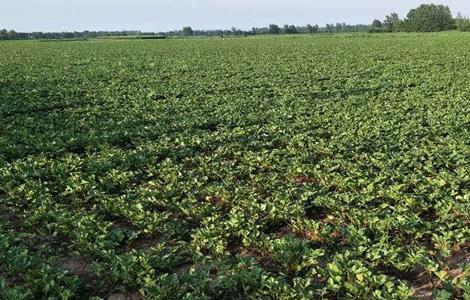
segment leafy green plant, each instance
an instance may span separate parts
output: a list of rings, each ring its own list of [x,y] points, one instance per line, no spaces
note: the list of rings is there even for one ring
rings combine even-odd
[[[0,50],[0,94],[0,298],[105,299],[111,295],[138,296],[147,299],[273,298],[286,299],[410,299],[422,290],[437,297],[469,297],[470,187],[470,151],[469,142],[470,107],[468,35],[459,32],[428,35],[410,34],[331,36],[273,37],[241,39],[121,40],[62,42],[4,41]]]

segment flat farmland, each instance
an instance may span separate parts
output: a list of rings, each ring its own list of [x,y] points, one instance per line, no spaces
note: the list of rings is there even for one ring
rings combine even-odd
[[[197,39],[52,41],[1,41],[0,46],[0,299],[333,299],[401,299],[435,297],[442,299],[470,297],[470,35],[463,33],[423,34],[337,35]]]

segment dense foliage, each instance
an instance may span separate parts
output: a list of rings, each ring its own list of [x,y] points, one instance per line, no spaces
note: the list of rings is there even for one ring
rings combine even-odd
[[[452,29],[454,25],[454,21],[450,10],[448,6],[441,5],[427,4],[422,4],[418,8],[410,10],[407,16],[406,25],[409,31],[424,32],[431,32],[442,31]]]
[[[406,17],[402,20],[396,12],[386,16],[381,26],[377,26],[376,20],[372,23],[370,32],[436,32],[456,29],[459,25],[459,18],[454,20],[451,12],[449,6],[430,4],[423,4],[418,7],[409,11]]]
[[[153,299],[259,298],[268,299],[404,299],[432,292],[441,299],[470,296],[468,248],[470,240],[470,67],[469,36],[462,34],[433,35],[318,36],[229,39],[134,41],[8,42],[0,43],[0,286],[0,299],[60,299],[97,297],[121,300],[123,296]]]
[[[390,13],[392,14],[386,16],[382,27],[383,31],[388,32],[401,32],[406,31],[406,27],[404,21],[400,19],[399,15],[396,13]]]
[[[458,30],[463,31],[470,31],[470,19],[462,16],[458,16],[458,17],[456,20],[456,26]]]
[[[76,31],[70,32],[17,32],[13,30],[2,29],[0,32],[0,40],[19,40],[42,39],[91,39],[96,38],[119,37],[149,36],[155,36],[159,34],[152,32],[130,31],[84,31],[80,32]]]
[[[235,36],[233,37],[275,34],[290,34],[339,33],[366,32],[370,29],[370,25],[351,25],[344,23],[338,23],[334,24],[327,24],[322,27],[315,25],[298,26],[285,24],[282,28],[275,24],[271,24],[266,27],[254,27],[249,30],[244,30],[233,27],[230,29],[225,29],[203,30],[199,29],[195,30],[190,26],[185,26],[180,30],[176,30],[165,32],[120,31],[110,31],[56,32],[34,32],[30,33],[22,32],[17,33],[13,30],[4,29],[0,31],[0,40],[18,40],[41,39],[92,39],[97,38],[120,37],[186,37],[190,36],[207,37],[212,37],[217,36],[226,37]]]
[[[14,40],[19,38],[22,36],[19,36],[17,32],[13,30],[2,29],[1,31],[0,29],[0,40]]]

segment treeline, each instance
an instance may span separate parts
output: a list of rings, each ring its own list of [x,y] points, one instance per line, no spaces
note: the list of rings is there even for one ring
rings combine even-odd
[[[113,37],[127,37],[131,36],[142,37],[172,37],[195,36],[242,36],[276,34],[312,34],[333,33],[366,32],[376,33],[381,32],[431,32],[457,29],[463,31],[470,31],[470,20],[458,13],[457,18],[454,19],[448,6],[429,4],[423,4],[416,8],[411,10],[403,20],[396,12],[386,16],[383,21],[378,20],[374,20],[371,25],[351,25],[343,23],[327,24],[322,27],[315,25],[297,26],[288,24],[281,26],[274,24],[264,27],[254,27],[250,30],[244,30],[233,27],[229,30],[194,30],[189,26],[184,27],[180,30],[161,32],[119,31],[45,32],[19,33],[13,30],[4,29],[0,31],[0,40],[31,39],[79,39]]]
[[[457,29],[463,31],[470,31],[470,20],[464,17],[459,12],[456,19],[454,19],[451,11],[448,6],[431,4],[423,4],[414,9],[411,9],[405,18],[401,19],[397,13],[388,14],[383,21],[378,20],[374,20],[371,25],[370,32],[434,32]]]
[[[23,39],[27,37],[27,34],[18,34],[16,31],[12,30],[3,29],[1,30],[0,31],[0,40],[8,40],[19,39]]]
[[[276,34],[300,34],[329,33],[352,32],[363,32],[369,30],[371,26],[369,25],[351,25],[344,23],[338,23],[334,24],[327,24],[323,27],[319,27],[319,25],[313,25],[309,24],[305,26],[299,26],[286,24],[282,26],[274,24],[264,27],[254,27],[250,30],[243,30],[233,27],[229,30],[194,30],[189,26],[185,27],[181,30],[177,30],[168,32],[160,32],[159,35],[166,36],[242,36]]]
[[[26,33],[18,32],[11,30],[4,29],[0,31],[0,40],[31,39],[84,39],[88,38],[109,37],[117,37],[140,36],[147,36],[158,35],[152,32],[130,31],[86,31],[80,32],[76,31],[72,32],[38,32]]]
[[[119,31],[86,31],[80,32],[76,31],[72,32],[44,32],[18,33],[12,30],[3,29],[0,34],[0,40],[31,39],[83,39],[92,38],[115,37],[128,37],[132,36],[153,37],[151,36],[170,37],[197,36],[246,36],[272,34],[301,34],[353,32],[363,32],[368,30],[372,27],[369,25],[351,25],[344,23],[338,23],[336,24],[326,24],[323,28],[316,25],[297,26],[293,25],[289,25],[279,26],[275,24],[271,24],[265,27],[254,27],[250,30],[244,30],[233,27],[229,30],[194,30],[189,26],[179,30],[164,32]]]

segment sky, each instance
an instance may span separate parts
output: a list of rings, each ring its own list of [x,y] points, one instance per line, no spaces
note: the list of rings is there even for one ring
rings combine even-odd
[[[321,25],[328,23],[369,24],[376,18],[381,20],[389,13],[396,12],[403,18],[410,9],[424,3],[447,4],[455,15],[459,12],[470,17],[470,0],[445,0],[437,1],[415,0],[300,0],[234,0],[230,1],[202,0],[2,0],[0,7],[0,28],[13,29],[20,32],[43,31],[122,30],[167,31],[181,28],[185,26],[191,26],[195,29],[228,29],[233,26],[243,29],[249,29],[254,26],[258,27],[270,24]]]

